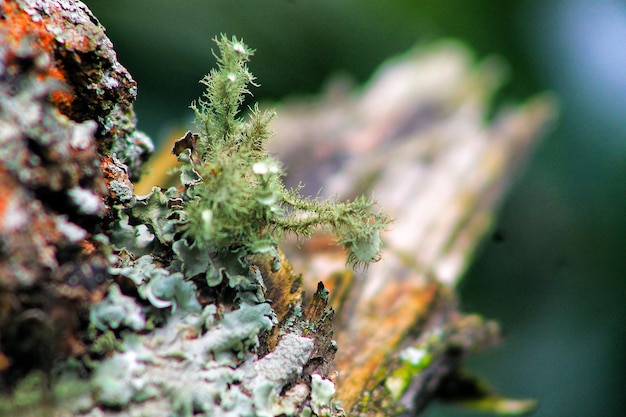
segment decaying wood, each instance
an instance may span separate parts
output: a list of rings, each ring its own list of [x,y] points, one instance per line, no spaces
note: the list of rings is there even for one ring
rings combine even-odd
[[[502,80],[500,64],[493,59],[476,64],[467,50],[458,44],[444,43],[428,48],[417,49],[383,66],[363,91],[349,91],[341,82],[331,85],[324,97],[316,100],[289,103],[278,109],[280,116],[275,123],[276,136],[271,145],[289,167],[290,176],[320,187],[325,195],[349,198],[362,193],[374,195],[380,205],[396,219],[383,238],[385,248],[383,260],[356,274],[337,274],[342,261],[331,248],[305,251],[304,255],[288,251],[296,270],[304,271],[308,287],[322,278],[332,292],[342,293],[332,304],[337,311],[335,333],[339,348],[336,359],[338,396],[351,415],[388,415],[391,406],[407,413],[419,411],[437,387],[437,382],[451,370],[441,364],[446,354],[455,349],[455,357],[449,359],[458,367],[459,357],[491,345],[499,338],[495,323],[477,321],[459,312],[455,302],[454,288],[472,258],[472,253],[491,224],[499,203],[509,187],[512,178],[529,155],[539,134],[555,112],[549,97],[537,97],[520,106],[501,109],[491,120],[487,120],[489,102]],[[449,336],[441,339],[440,359],[432,362],[428,381],[420,374],[397,402],[390,401],[384,385],[402,348],[423,345],[425,339],[440,330]]]

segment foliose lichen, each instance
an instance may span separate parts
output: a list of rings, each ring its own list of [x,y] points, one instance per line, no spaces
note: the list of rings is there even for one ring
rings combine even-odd
[[[136,331],[145,329],[145,319],[141,307],[137,304],[133,298],[123,295],[117,285],[113,283],[109,288],[107,297],[101,302],[92,306],[90,314],[90,320],[99,330],[118,329],[121,325]]]
[[[337,346],[332,340],[332,310],[324,310],[329,298],[321,283],[308,309],[304,309],[299,291],[281,311],[280,321],[266,295],[266,283],[281,278],[293,283],[302,282],[283,269],[288,266],[278,251],[278,244],[285,232],[307,237],[320,228],[336,234],[339,242],[348,250],[348,262],[353,265],[377,260],[381,249],[380,232],[390,221],[384,213],[373,211],[373,201],[360,197],[351,202],[323,201],[300,197],[298,190],[287,190],[283,184],[284,167],[263,148],[271,134],[268,125],[274,114],[254,106],[246,118],[239,116],[239,108],[254,79],[245,65],[254,52],[240,40],[223,36],[216,38],[218,67],[201,81],[208,88],[200,100],[192,104],[200,134],[188,133],[175,144],[173,152],[178,157],[181,186],[163,190],[155,186],[147,196],[135,196],[125,181],[109,180],[113,221],[109,232],[118,263],[109,269],[114,281],[104,298],[91,308],[92,337],[100,349],[92,350],[92,355],[103,355],[107,359],[95,363],[91,381],[95,403],[106,408],[124,409],[129,407],[151,415],[219,415],[228,416],[341,415],[341,409],[332,400],[335,384],[324,377]]]

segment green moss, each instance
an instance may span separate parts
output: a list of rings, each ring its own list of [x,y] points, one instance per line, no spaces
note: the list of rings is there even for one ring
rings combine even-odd
[[[201,81],[207,88],[202,98],[192,105],[200,131],[199,135],[187,134],[174,149],[183,165],[180,169],[182,182],[186,187],[180,227],[184,236],[193,246],[223,253],[238,249],[242,260],[249,254],[268,253],[276,259],[276,246],[285,231],[307,237],[321,227],[337,235],[338,241],[349,250],[348,261],[352,264],[365,264],[378,260],[381,247],[379,231],[391,221],[385,214],[373,211],[374,202],[363,197],[350,202],[322,201],[302,198],[297,190],[286,190],[283,184],[284,171],[280,163],[265,151],[264,144],[271,135],[268,125],[275,113],[260,111],[256,105],[245,119],[239,115],[239,107],[254,80],[246,65],[254,52],[239,39],[222,36],[215,40],[219,48],[218,66]]]

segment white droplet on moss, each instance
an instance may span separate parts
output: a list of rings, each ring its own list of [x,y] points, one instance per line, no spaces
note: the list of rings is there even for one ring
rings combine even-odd
[[[202,224],[204,231],[208,234],[211,229],[211,227],[213,219],[213,214],[212,210],[208,209],[206,209],[202,211],[201,216]]]
[[[233,82],[237,81],[236,80],[236,74],[232,73],[229,73],[227,76],[228,81]]]
[[[241,54],[243,55],[245,52],[245,48],[243,44],[238,42],[233,44],[233,49],[236,53]]]
[[[265,162],[258,162],[254,164],[252,168],[254,173],[258,175],[264,175],[266,174],[271,170]]]

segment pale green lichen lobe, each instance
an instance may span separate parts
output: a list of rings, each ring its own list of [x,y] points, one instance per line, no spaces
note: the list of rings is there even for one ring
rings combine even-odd
[[[323,378],[317,374],[312,375],[311,388],[311,406],[316,415],[322,416],[326,415],[331,416],[331,401],[335,392],[334,382]]]

